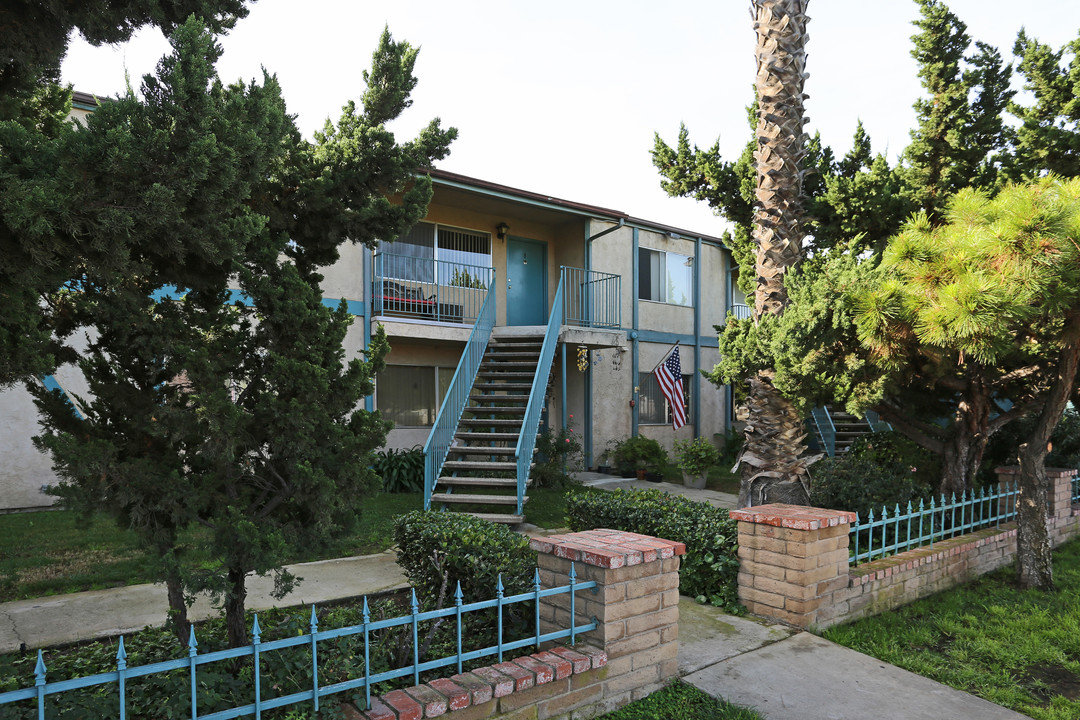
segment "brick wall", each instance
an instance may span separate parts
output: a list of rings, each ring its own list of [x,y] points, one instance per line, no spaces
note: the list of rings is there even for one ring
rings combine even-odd
[[[749,612],[800,627],[823,628],[889,610],[962,583],[1015,561],[1017,532],[1013,523],[953,538],[853,567],[849,566],[848,537],[854,513],[777,504],[732,511],[730,516],[738,521],[740,567],[738,596]],[[1071,505],[1071,484],[1076,470],[1047,470],[1052,485],[1047,513],[1052,545],[1056,546],[1080,534],[1080,506]],[[999,482],[1012,482],[1019,468],[998,468]]]
[[[469,672],[374,697],[369,711],[350,705],[342,709],[350,720],[419,720],[431,717],[459,720],[502,718],[508,720],[589,719],[643,697],[677,673],[678,635],[678,592],[680,556],[686,552],[683,544],[632,533],[601,529],[531,540],[531,547],[538,552],[538,565],[542,588],[567,586],[572,567],[578,582],[596,581],[598,587],[577,592],[574,606],[575,624],[589,624],[595,617],[597,629],[579,636],[575,647],[553,646]],[[567,628],[571,622],[569,594],[543,597],[540,610],[542,632]]]

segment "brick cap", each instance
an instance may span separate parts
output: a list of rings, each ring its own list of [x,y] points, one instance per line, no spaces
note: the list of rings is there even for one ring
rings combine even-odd
[[[530,548],[538,552],[606,569],[614,569],[686,554],[686,544],[635,533],[608,529],[585,531],[530,539]]]
[[[814,530],[841,525],[850,524],[856,520],[857,513],[777,503],[729,511],[729,517],[734,520],[798,530]]]
[[[1048,468],[1044,468],[1048,478],[1070,478],[1076,476],[1078,472],[1076,469],[1068,468]],[[1021,475],[1021,468],[1018,466],[1004,466],[995,469],[995,473],[999,475],[1017,476]]]

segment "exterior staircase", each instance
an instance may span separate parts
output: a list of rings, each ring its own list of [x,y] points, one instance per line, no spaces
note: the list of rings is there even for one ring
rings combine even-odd
[[[829,406],[829,410],[835,429],[835,450],[837,454],[846,453],[857,439],[874,432],[872,427],[868,420],[856,416],[841,410]]]
[[[831,457],[849,451],[853,443],[860,437],[883,430],[891,430],[891,425],[880,420],[876,413],[868,411],[865,418],[860,418],[830,405],[813,408],[809,422],[819,449]]]
[[[458,425],[430,501],[442,504],[443,509],[458,509],[495,522],[514,524],[523,522],[523,515],[518,513],[516,450],[541,354],[544,337],[543,328],[538,328],[536,335],[512,335],[492,338],[486,349],[464,411]]]

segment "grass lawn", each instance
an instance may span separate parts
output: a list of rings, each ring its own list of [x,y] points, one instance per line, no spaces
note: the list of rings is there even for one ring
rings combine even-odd
[[[147,555],[140,547],[134,532],[120,528],[107,517],[93,517],[88,525],[79,523],[74,512],[60,510],[18,514],[0,515],[0,602],[57,594],[151,582],[155,579]],[[324,551],[297,555],[289,562],[303,562],[378,553],[393,546],[394,517],[423,507],[422,495],[416,494],[381,494],[366,502],[358,530]],[[564,489],[542,488],[529,490],[530,500],[525,509],[526,521],[545,528],[557,528],[566,526]],[[184,543],[198,539],[193,531],[182,535]]]
[[[724,701],[715,699],[691,685],[676,680],[665,688],[611,713],[602,716],[597,720],[761,720],[761,716],[752,710],[733,705]]]
[[[1080,542],[1069,543],[1054,553],[1055,592],[1021,591],[1014,586],[1012,565],[962,587],[939,594],[888,613],[824,632],[826,638],[932,679],[979,696],[1039,720],[1070,720],[1080,717]]]

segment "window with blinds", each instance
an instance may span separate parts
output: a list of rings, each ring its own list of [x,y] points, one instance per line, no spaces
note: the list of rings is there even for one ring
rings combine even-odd
[[[400,280],[471,287],[478,285],[483,274],[477,272],[477,267],[486,269],[492,267],[490,234],[443,225],[421,222],[392,242],[380,241],[378,252],[384,254],[382,268],[383,276]]]

